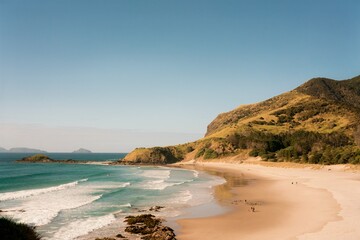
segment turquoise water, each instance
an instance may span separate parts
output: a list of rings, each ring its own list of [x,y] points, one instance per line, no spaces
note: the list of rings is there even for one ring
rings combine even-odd
[[[47,239],[61,240],[74,239],[80,235],[84,235],[93,230],[105,226],[130,213],[156,205],[165,206],[167,216],[178,216],[184,208],[207,203],[212,200],[211,187],[222,182],[224,180],[197,171],[160,167],[112,166],[81,164],[66,164],[18,163],[14,161],[27,155],[18,153],[0,153],[0,203],[1,215],[5,215],[26,223],[36,226],[39,232]],[[57,153],[48,153],[52,159],[66,159],[100,161],[116,160],[124,156],[124,154],[102,153],[83,154]]]

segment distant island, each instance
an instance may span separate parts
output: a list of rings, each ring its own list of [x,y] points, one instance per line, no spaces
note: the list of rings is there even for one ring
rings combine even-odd
[[[79,148],[79,149],[72,152],[73,153],[92,153],[90,150],[82,148]]]
[[[4,148],[0,147],[0,153],[3,152],[7,152],[8,150]]]
[[[8,150],[4,148],[0,147],[0,152],[5,153],[3,152],[8,153],[45,153],[47,152],[39,149],[28,148],[22,147],[11,148]]]

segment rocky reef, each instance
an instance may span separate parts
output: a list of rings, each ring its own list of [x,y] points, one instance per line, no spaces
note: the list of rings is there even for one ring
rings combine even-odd
[[[22,159],[16,161],[18,162],[22,162],[39,163],[47,163],[56,161],[57,160],[52,159],[46,155],[42,154],[37,154],[30,156],[22,158]]]
[[[158,218],[151,214],[143,214],[136,216],[127,216],[125,220],[128,225],[125,230],[126,232],[134,234],[141,234],[141,239],[148,240],[176,240],[174,230],[169,227],[162,224],[162,219]]]
[[[145,164],[149,165],[156,164],[169,164],[177,162],[183,159],[182,158],[182,157],[179,153],[175,147],[156,147],[152,148],[138,148],[134,150],[134,151],[130,153],[123,159],[118,163],[128,165]]]
[[[46,155],[42,154],[37,154],[30,156],[17,160],[17,162],[30,163],[59,163],[76,164],[87,163],[90,161],[81,161],[69,159],[65,160],[56,160],[51,158]]]
[[[151,214],[147,213],[148,214],[134,215],[130,215],[126,217],[124,221],[127,225],[123,232],[119,233],[115,236],[110,236],[99,238],[94,239],[96,240],[114,240],[118,239],[131,240],[135,239],[152,240],[176,240],[176,236],[173,229],[163,224],[163,219],[157,217]],[[147,211],[157,211],[164,207],[155,206]]]

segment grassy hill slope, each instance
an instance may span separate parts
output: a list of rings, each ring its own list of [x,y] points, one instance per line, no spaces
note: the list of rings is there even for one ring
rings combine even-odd
[[[124,158],[123,162],[132,163],[159,163],[163,164],[192,159],[206,159],[219,158],[238,154],[256,156],[261,156],[264,160],[275,161],[291,161],[329,164],[338,163],[360,163],[360,130],[359,126],[360,112],[360,76],[348,80],[338,81],[325,78],[314,78],[295,89],[259,103],[240,106],[233,110],[219,115],[208,125],[205,137],[195,142],[164,148],[137,149]]]

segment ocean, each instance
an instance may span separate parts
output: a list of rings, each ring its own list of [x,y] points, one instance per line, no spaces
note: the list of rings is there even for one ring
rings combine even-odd
[[[71,240],[120,220],[129,214],[148,209],[152,206],[164,206],[164,217],[175,217],[181,215],[185,209],[211,203],[213,199],[211,187],[224,183],[224,179],[198,171],[164,167],[112,166],[89,164],[33,163],[19,163],[15,161],[31,154],[17,153],[0,153],[0,215],[9,217],[36,227],[38,232],[46,239],[57,240]],[[119,153],[47,153],[49,157],[59,160],[71,159],[76,160],[85,160],[97,162],[118,160],[126,155]]]

